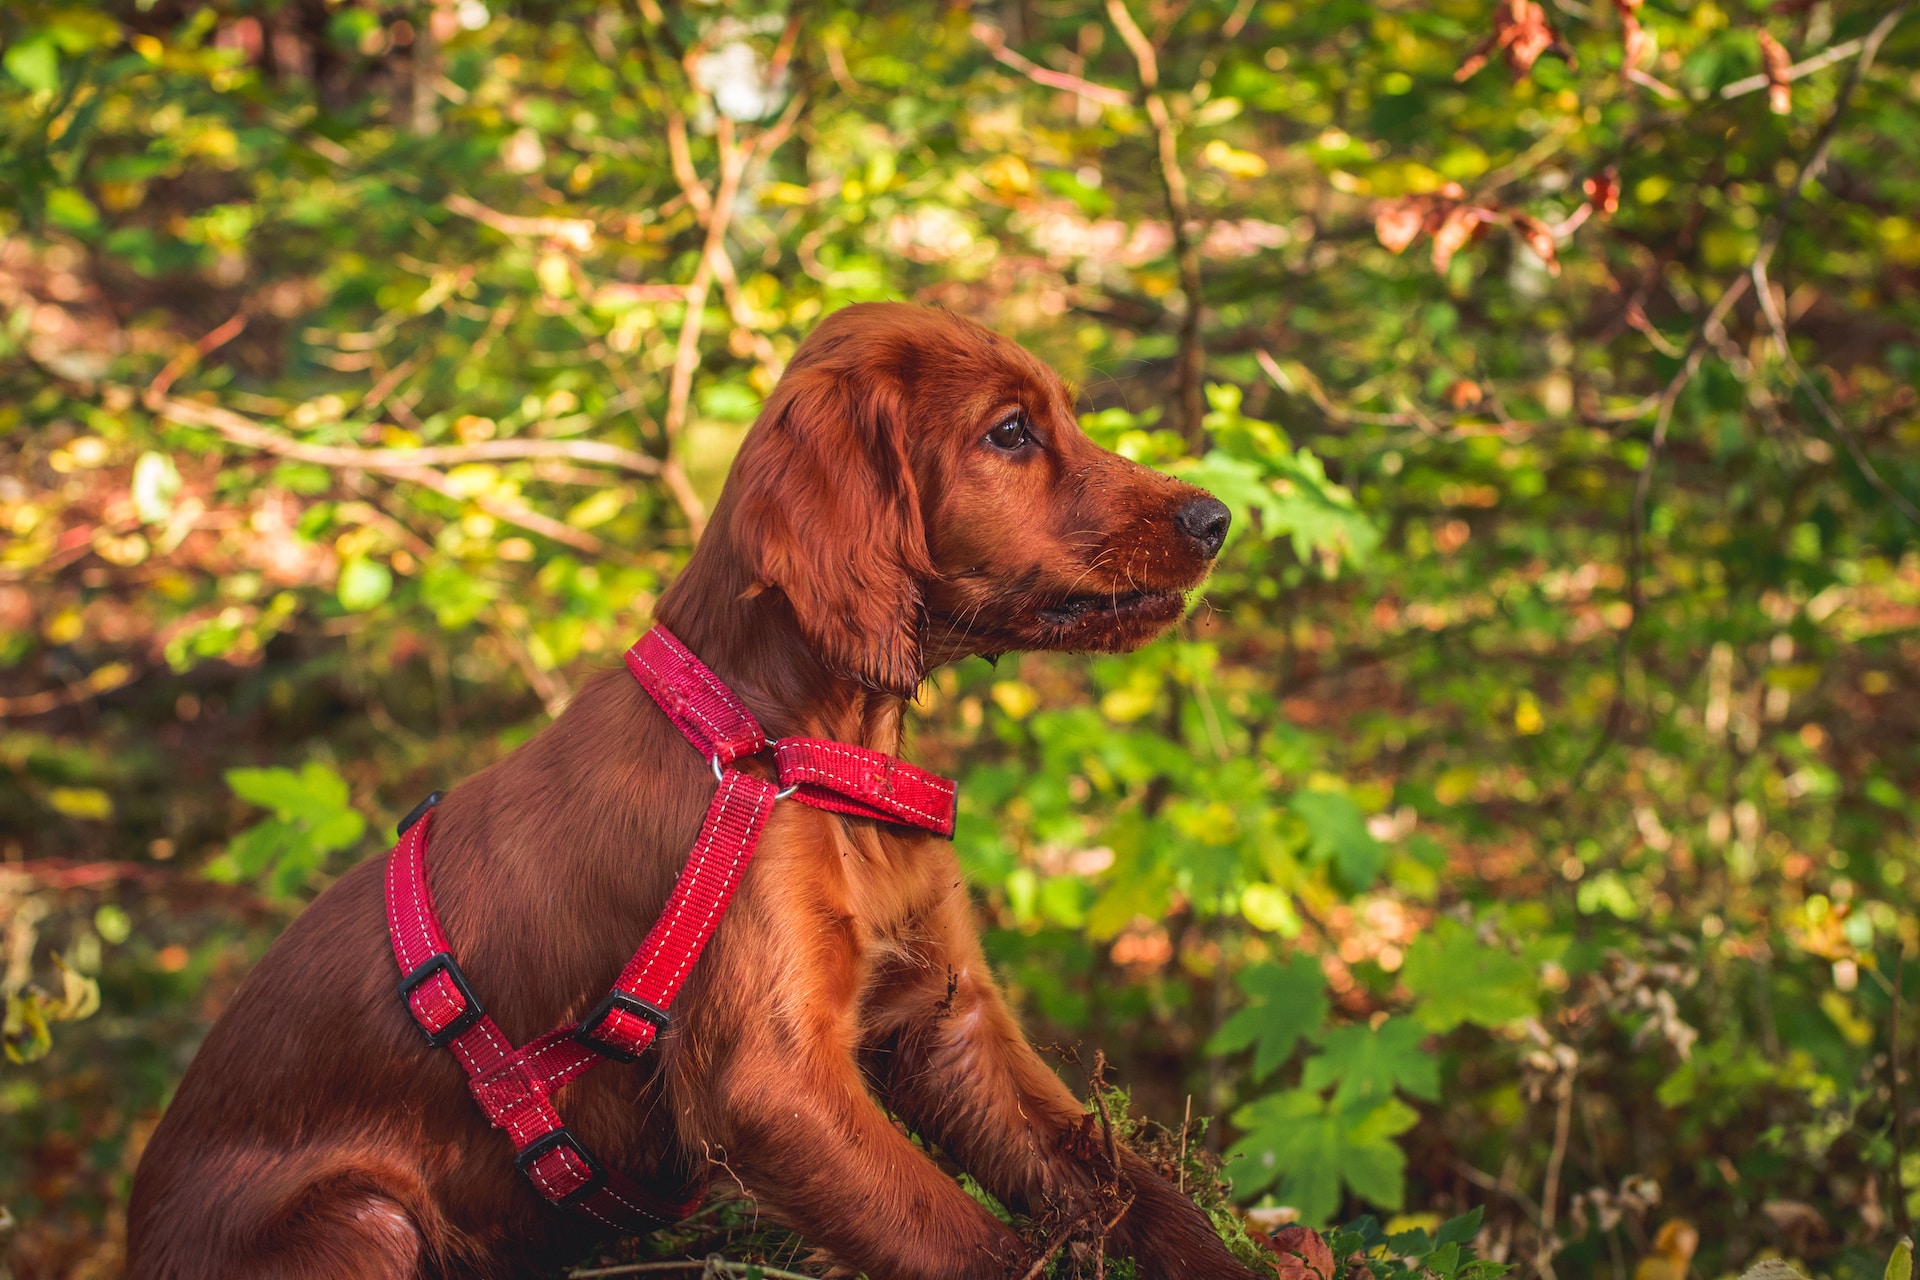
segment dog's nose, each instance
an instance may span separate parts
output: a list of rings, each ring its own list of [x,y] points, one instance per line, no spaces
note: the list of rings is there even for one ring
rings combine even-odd
[[[1232,516],[1226,505],[1209,495],[1202,494],[1190,500],[1175,513],[1174,522],[1181,532],[1192,538],[1204,556],[1210,559],[1216,556],[1224,542]]]

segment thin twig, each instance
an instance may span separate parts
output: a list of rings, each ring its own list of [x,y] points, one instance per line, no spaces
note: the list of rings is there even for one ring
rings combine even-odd
[[[1865,39],[1856,38],[1832,46],[1818,54],[1788,68],[1782,78],[1789,83],[1859,53],[1865,45]],[[1772,82],[1766,74],[1758,74],[1724,85],[1719,94],[1724,99],[1731,99],[1767,88]]]
[[[539,238],[559,243],[580,252],[587,252],[593,249],[596,227],[592,220],[546,216],[527,217],[509,214],[488,207],[462,194],[455,194],[446,198],[444,205],[450,211],[471,219],[513,238]]]
[[[133,682],[137,675],[136,669],[125,663],[113,662],[96,669],[85,677],[62,688],[24,695],[0,698],[0,720],[33,717],[78,704],[117,690]]]
[[[1117,1185],[1120,1168],[1113,1122],[1104,1095],[1105,1082],[1104,1077],[1106,1062],[1103,1049],[1096,1052],[1093,1069],[1089,1074],[1090,1089],[1101,1117],[1106,1154]]]
[[[1891,1007],[1888,1080],[1893,1121],[1891,1181],[1896,1225],[1903,1235],[1912,1235],[1912,1224],[1903,1183],[1902,1166],[1905,1148],[1905,1109],[1903,1103],[1901,1045],[1900,1035],[1903,1007],[1905,944],[1900,942],[1896,949],[1893,971]]]
[[[985,46],[996,60],[1043,86],[1072,93],[1084,101],[1104,106],[1130,106],[1133,98],[1124,91],[1090,81],[1082,77],[1040,66],[1007,46],[1003,32],[988,23],[975,21],[971,28],[972,35]]]
[[[1143,101],[1158,142],[1159,169],[1170,218],[1174,254],[1179,267],[1186,304],[1180,328],[1176,374],[1182,434],[1196,453],[1204,444],[1205,401],[1202,383],[1205,361],[1201,337],[1202,287],[1199,246],[1189,232],[1191,209],[1187,181],[1178,159],[1178,131],[1161,90],[1156,50],[1132,16],[1124,0],[1107,0],[1106,10],[1137,64]]]
[[[239,335],[246,327],[249,318],[243,310],[208,332],[190,347],[180,351],[163,367],[150,384],[149,394],[163,396],[178,377],[211,352]]]
[[[1568,1146],[1574,1084],[1573,1074],[1569,1070],[1560,1085],[1553,1144],[1549,1156],[1543,1189],[1539,1227],[1540,1241],[1535,1260],[1536,1271],[1547,1280],[1554,1280],[1555,1273],[1551,1261],[1556,1241],[1553,1233],[1560,1177]]]
[[[1184,1195],[1184,1179],[1192,1106],[1192,1095],[1187,1093],[1181,1135],[1178,1169],[1177,1189]]]
[[[671,1272],[704,1272],[719,1271],[727,1274],[744,1276],[756,1274],[774,1280],[817,1280],[819,1278],[760,1264],[711,1259],[703,1260],[684,1259],[623,1264],[599,1268],[573,1270],[568,1273],[569,1280],[598,1280],[596,1278]]]

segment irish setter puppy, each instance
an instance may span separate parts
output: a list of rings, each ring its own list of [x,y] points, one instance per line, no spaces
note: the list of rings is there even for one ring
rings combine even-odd
[[[1033,1260],[1017,1236],[970,1198],[906,1131],[922,1136],[1016,1210],[1069,1215],[1117,1179],[1131,1200],[1106,1247],[1139,1259],[1142,1278],[1247,1278],[1194,1205],[1127,1151],[1115,1173],[1079,1102],[1027,1044],[987,969],[952,846],[926,832],[779,803],[730,910],[675,1003],[671,1030],[634,1064],[605,1063],[558,1094],[559,1112],[601,1160],[664,1195],[736,1179],[769,1216],[794,1227],[838,1266],[882,1280],[1020,1277]],[[934,309],[872,303],[834,313],[805,341],[744,442],[705,536],[657,615],[737,693],[774,738],[797,733],[899,752],[904,702],[931,668],[960,657],[1020,650],[1118,651],[1142,644],[1176,619],[1223,542],[1229,512],[1209,495],[1096,447],[1079,428],[1063,384],[1029,353],[978,326]],[[140,1162],[129,1211],[129,1270],[135,1280],[495,1277],[556,1265],[592,1243],[583,1222],[552,1208],[515,1171],[507,1137],[490,1130],[452,1053],[427,1047],[397,997],[382,897],[383,858],[345,874],[287,928],[214,1026]],[[711,770],[626,671],[597,676],[540,735],[450,792],[433,819],[432,886],[454,950],[487,1010],[516,1044],[582,1015],[602,996],[662,907],[715,792]]]

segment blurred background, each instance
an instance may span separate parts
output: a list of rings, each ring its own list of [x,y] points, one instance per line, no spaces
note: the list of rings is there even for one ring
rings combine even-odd
[[[1207,486],[1235,508],[1234,539],[1186,623],[1138,655],[975,660],[934,674],[913,710],[915,759],[963,779],[959,839],[994,962],[1032,1031],[1079,1090],[1096,1049],[1139,1113],[1171,1126],[1201,1116],[1244,1205],[1292,1208],[1309,1225],[1370,1213],[1403,1228],[1482,1206],[1481,1252],[1543,1277],[1711,1278],[1777,1252],[1824,1276],[1872,1273],[1916,1206],[1915,787],[1920,751],[1920,16],[1865,0],[1008,0],[970,5],[423,0],[13,1],[0,17],[0,889],[6,1061],[0,1063],[0,1187],[18,1280],[117,1275],[129,1171],[200,1036],[276,931],[421,797],[522,742],[637,636],[700,532],[736,445],[803,334],[836,306],[883,297],[945,306],[1020,339],[1072,379],[1101,441]]]

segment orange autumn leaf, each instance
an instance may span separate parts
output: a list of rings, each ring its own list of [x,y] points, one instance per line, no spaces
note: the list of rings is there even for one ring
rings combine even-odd
[[[1583,189],[1591,206],[1603,217],[1610,216],[1618,210],[1620,190],[1617,169],[1610,167],[1600,174],[1585,180]]]
[[[1331,1280],[1335,1272],[1334,1258],[1325,1240],[1316,1232],[1306,1227],[1297,1224],[1288,1226],[1269,1239],[1260,1239],[1278,1258],[1276,1265],[1279,1280]]]
[[[1571,65],[1575,60],[1572,52],[1551,25],[1542,6],[1532,0],[1500,0],[1493,13],[1494,31],[1462,64],[1455,73],[1456,82],[1468,79],[1485,65],[1491,53],[1503,53],[1509,67],[1516,79],[1525,76],[1540,56],[1549,51],[1555,51]]]
[[[1484,234],[1486,225],[1497,216],[1495,211],[1482,207],[1460,204],[1448,211],[1433,235],[1432,259],[1435,270],[1444,274],[1457,250]]]
[[[1427,213],[1425,206],[1418,197],[1379,201],[1375,207],[1375,224],[1376,234],[1381,244],[1395,254],[1401,253],[1416,239],[1423,229]]]
[[[1757,36],[1762,55],[1763,67],[1768,83],[1768,100],[1771,111],[1776,114],[1789,114],[1791,110],[1791,58],[1783,46],[1768,31],[1760,30]]]
[[[1513,213],[1509,221],[1514,231],[1522,240],[1545,264],[1550,273],[1557,276],[1560,272],[1560,266],[1558,262],[1556,237],[1551,229],[1537,218],[1521,213]]]

